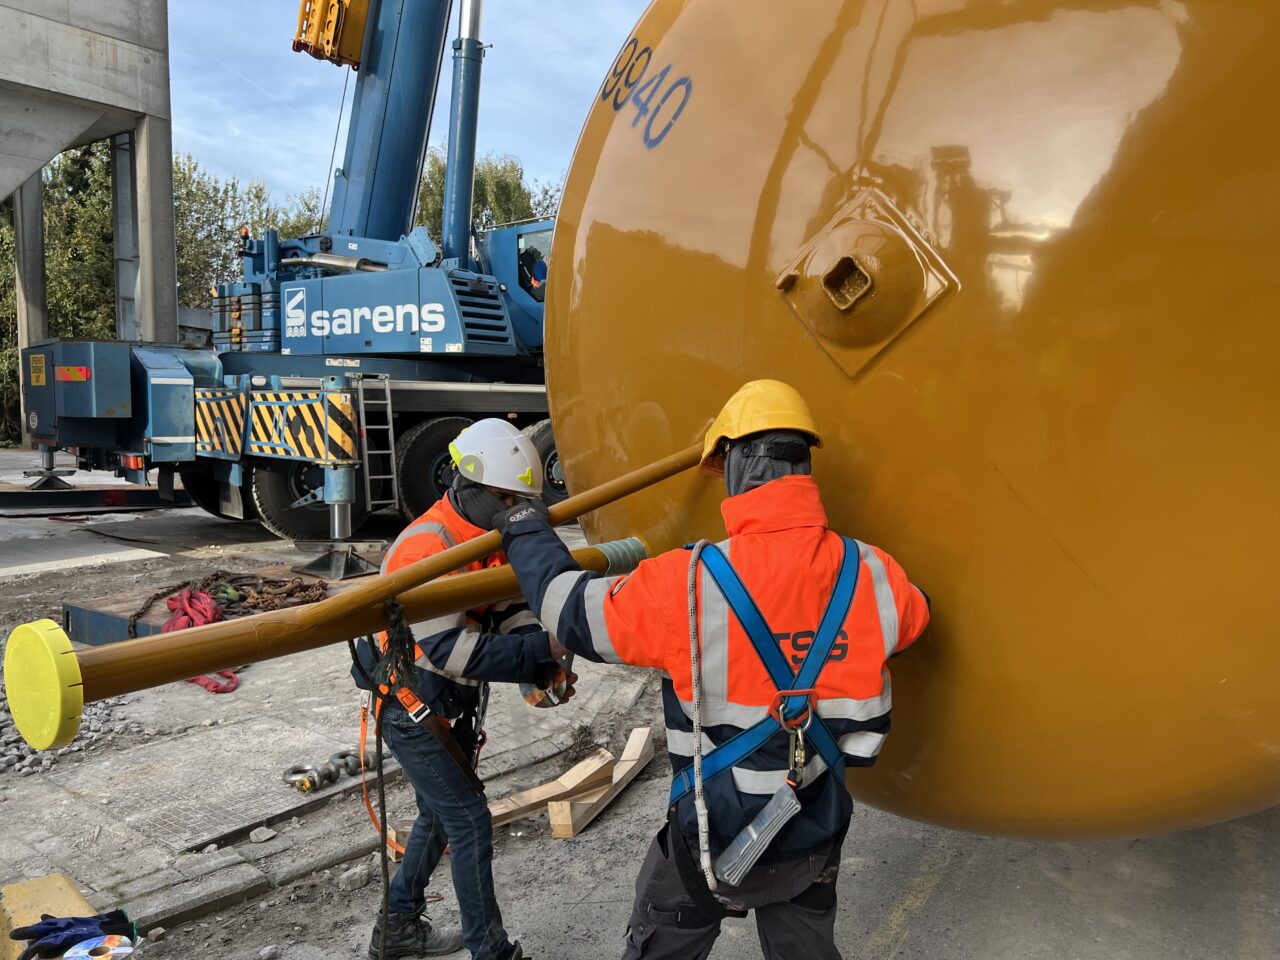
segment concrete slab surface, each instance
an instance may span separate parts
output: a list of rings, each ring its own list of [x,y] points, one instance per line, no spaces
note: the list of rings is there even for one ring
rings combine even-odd
[[[38,469],[41,465],[41,455],[37,450],[17,447],[13,448],[0,448],[0,483],[26,486],[33,481],[24,475],[24,471]],[[128,486],[127,481],[110,473],[99,471],[78,471],[71,476],[63,477],[67,482],[77,486]],[[56,451],[55,456],[55,468],[76,470],[76,458],[64,451]]]
[[[65,537],[53,542],[42,544],[33,552],[31,543],[24,541],[0,542],[0,580],[52,571],[65,571],[71,569],[161,558],[166,555],[161,552],[119,544],[100,543]]]
[[[356,746],[353,731],[338,725],[325,734],[269,715],[192,730],[173,738],[156,738],[123,751],[101,764],[65,767],[50,780],[82,800],[109,797],[115,815],[139,833],[176,851],[196,849],[291,814],[304,797],[281,781],[281,771],[298,762],[309,762],[319,766],[333,753]],[[324,797],[351,782],[345,778],[317,793]]]

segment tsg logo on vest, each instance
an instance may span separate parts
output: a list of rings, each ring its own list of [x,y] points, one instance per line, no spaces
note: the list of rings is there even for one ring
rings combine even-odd
[[[441,303],[381,305],[350,308],[338,307],[330,311],[321,309],[308,312],[306,287],[285,288],[282,293],[285,306],[285,323],[284,334],[285,338],[324,337],[330,335],[345,335],[360,334],[366,331],[365,323],[373,333],[431,333],[443,331],[446,325],[445,305]]]

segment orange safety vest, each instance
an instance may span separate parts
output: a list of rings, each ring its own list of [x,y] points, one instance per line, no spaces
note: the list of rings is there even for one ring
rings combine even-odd
[[[803,659],[828,601],[844,550],[841,537],[829,529],[816,484],[810,476],[788,476],[723,502],[722,510],[730,537],[720,545],[773,630],[783,652],[794,665]],[[892,557],[879,548],[864,544],[860,581],[838,642],[818,682],[819,713],[825,700],[835,713],[850,709],[849,701],[860,701],[863,713],[877,705],[889,710],[889,677],[885,661],[914,642],[929,621],[927,601]],[[586,604],[604,630],[592,630],[593,645],[606,660],[664,669],[681,703],[692,704],[692,686],[686,593],[689,553],[678,549],[642,563],[631,575],[588,584]],[[703,722],[746,727],[764,717],[776,690],[750,641],[704,570],[697,580],[704,707],[713,717]],[[542,609],[542,621],[556,624],[558,611]]]
[[[485,530],[472,524],[460,515],[446,496],[440,499],[402,531],[386,552],[381,567],[381,573],[385,575],[420,561],[484,534]],[[399,687],[394,694],[415,721],[425,715],[426,707],[412,691],[405,687]],[[455,572],[472,572],[506,564],[505,554],[499,551],[481,560],[475,561]],[[378,635],[379,648],[385,653],[388,641],[386,631],[380,631]],[[420,660],[424,657],[421,648],[415,643],[415,658]],[[389,692],[384,684],[381,692]],[[447,723],[442,716],[439,722]]]

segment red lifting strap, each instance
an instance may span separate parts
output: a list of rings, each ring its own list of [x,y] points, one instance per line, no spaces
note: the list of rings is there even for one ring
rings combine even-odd
[[[172,632],[223,620],[221,608],[208,592],[184,589],[167,599],[167,607],[172,613],[162,627],[162,632]],[[186,681],[198,685],[211,693],[219,694],[233,692],[238,686],[238,678],[233,670],[222,670],[217,672],[223,683],[208,674],[190,678]]]

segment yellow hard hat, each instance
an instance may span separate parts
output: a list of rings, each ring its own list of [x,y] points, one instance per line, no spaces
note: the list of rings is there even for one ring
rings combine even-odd
[[[728,400],[706,433],[700,469],[706,474],[723,475],[723,441],[737,439],[768,430],[794,430],[810,434],[815,445],[821,447],[821,437],[808,407],[800,393],[788,384],[775,380],[763,379],[748,382]]]

